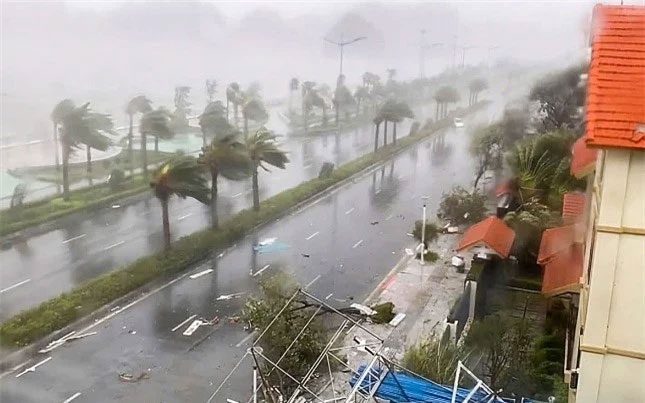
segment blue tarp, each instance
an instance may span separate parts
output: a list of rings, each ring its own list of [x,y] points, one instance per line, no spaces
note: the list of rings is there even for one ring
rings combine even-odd
[[[423,378],[415,376],[407,372],[397,371],[387,373],[374,396],[381,399],[387,400],[392,403],[450,403],[452,396],[452,388],[447,387]],[[359,389],[363,394],[368,394],[377,383],[385,368],[372,368],[370,372],[363,381]],[[492,397],[482,390],[478,390],[470,400],[472,402],[488,402]],[[471,390],[464,388],[459,388],[457,394],[456,402],[462,402]],[[362,365],[358,370],[358,374],[354,374],[350,380],[350,385],[354,386],[365,369],[366,365]],[[499,398],[494,398],[493,402],[504,402]]]

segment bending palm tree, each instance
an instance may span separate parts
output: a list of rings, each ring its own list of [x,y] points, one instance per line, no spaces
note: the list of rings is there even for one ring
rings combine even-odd
[[[373,122],[375,125],[375,131],[374,148],[374,152],[376,152],[378,148],[379,134],[380,126],[383,121],[384,121],[383,117],[379,114],[375,117],[374,116]]]
[[[242,109],[242,113],[244,121],[244,134],[245,138],[248,137],[248,124],[249,120],[250,120],[264,124],[268,119],[268,114],[264,106],[260,100],[254,98],[245,103]]]
[[[90,147],[104,151],[108,148],[110,142],[109,138],[100,133],[99,127],[108,121],[112,122],[107,115],[96,114],[89,111],[89,102],[77,108],[75,108],[65,115],[62,122],[62,134],[61,134],[63,177],[63,197],[65,201],[69,201],[69,158],[74,148],[78,148],[83,144]],[[104,120],[101,122],[96,120]]]
[[[236,82],[232,82],[226,89],[226,115],[227,123],[229,120],[229,104],[233,102],[234,108],[235,120],[235,124],[237,127],[237,121],[239,100],[238,100],[240,93],[240,85]]]
[[[208,146],[203,148],[198,160],[200,164],[204,165],[211,175],[211,205],[212,225],[214,229],[218,227],[217,201],[218,191],[218,179],[220,175],[228,179],[235,180],[241,180],[247,178],[250,172],[251,162],[246,152],[244,145],[236,140],[234,136],[227,136],[221,139],[216,139]]]
[[[276,136],[263,127],[246,139],[246,148],[250,159],[252,163],[252,177],[253,199],[253,206],[256,211],[260,209],[258,175],[258,166],[268,172],[270,170],[263,164],[265,163],[281,169],[285,169],[285,164],[289,162],[285,152],[279,149],[276,143]]]
[[[171,115],[168,111],[162,108],[149,111],[142,116],[140,126],[139,128],[141,137],[142,168],[144,179],[148,178],[147,144],[147,135],[152,135],[158,138],[171,138],[174,134],[170,127]]]
[[[58,140],[59,125],[62,125],[64,117],[73,110],[74,110],[75,106],[73,102],[69,99],[64,99],[56,105],[51,113],[50,117],[53,123],[53,138],[54,144],[55,162],[56,170],[60,170],[59,151],[59,138]]]
[[[156,196],[160,201],[162,208],[163,229],[165,249],[169,249],[171,244],[170,239],[170,229],[168,209],[169,200],[172,195],[176,195],[182,198],[191,197],[205,204],[209,203],[207,182],[202,173],[202,168],[195,158],[190,156],[185,156],[173,159],[162,165],[156,172],[150,184]]]
[[[231,134],[233,128],[226,120],[224,107],[220,100],[208,104],[203,113],[199,118],[199,123],[202,133],[203,146],[207,146],[207,137],[215,138],[218,137],[222,137]]]
[[[129,118],[128,145],[128,157],[132,175],[134,168],[133,143],[134,143],[133,130],[133,118],[135,114],[139,113],[143,114],[152,110],[151,101],[143,95],[140,95],[135,97],[129,101],[126,107],[126,112]]]
[[[113,133],[113,123],[110,115],[90,112],[88,116],[93,129],[98,131],[109,132]],[[91,150],[92,146],[91,143],[86,143],[86,156],[87,166],[86,170],[88,174],[92,171]]]

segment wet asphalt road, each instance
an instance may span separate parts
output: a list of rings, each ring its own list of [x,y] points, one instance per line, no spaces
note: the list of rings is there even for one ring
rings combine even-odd
[[[81,283],[161,249],[163,244],[160,205],[151,193],[146,199],[120,208],[104,208],[88,214],[69,216],[59,229],[15,243],[10,249],[0,251],[0,261],[3,267],[0,273],[0,322],[23,310],[71,289]],[[290,162],[285,170],[274,169],[268,173],[260,170],[260,198],[264,199],[316,176],[325,161],[342,164],[372,151],[373,147],[373,125],[366,125],[361,128],[342,132],[340,136],[330,134],[306,139],[302,137],[282,137],[283,147],[289,154]],[[172,238],[177,239],[210,225],[209,209],[195,200],[174,198],[170,202],[170,215]],[[227,218],[252,204],[251,181],[231,182],[221,178],[220,183],[218,205],[221,221]],[[406,135],[412,122],[408,120],[399,125],[399,137]],[[417,115],[421,117],[433,110],[430,105],[423,109],[417,108]]]
[[[220,258],[215,257],[188,271],[193,273],[213,267],[214,272],[195,279],[183,278],[144,299],[128,309],[88,330],[99,333],[59,348],[49,355],[35,358],[31,365],[51,356],[51,361],[16,379],[16,373],[6,375],[0,382],[0,402],[60,402],[78,393],[82,393],[74,402],[204,402],[243,355],[249,343],[242,325],[227,323],[226,317],[238,314],[245,298],[217,301],[220,295],[252,292],[260,279],[280,270],[291,274],[302,284],[309,284],[309,290],[323,298],[332,292],[331,300],[351,297],[360,301],[371,291],[413,242],[406,234],[420,215],[422,196],[429,196],[430,217],[434,215],[442,193],[457,184],[468,186],[472,182],[473,170],[471,159],[467,152],[469,137],[477,121],[485,122],[502,109],[501,101],[468,118],[464,129],[449,129],[398,155],[390,162],[306,207],[264,227],[254,234],[247,237]],[[224,402],[226,396],[245,403],[248,396],[251,364],[247,357],[214,402]],[[217,326],[201,327],[191,336],[182,336],[185,326],[174,332],[170,330],[191,315],[225,318]],[[256,254],[252,246],[266,237],[275,237],[289,248],[279,252]],[[147,371],[150,377],[135,383],[119,382],[118,373],[126,372],[137,375]],[[174,202],[173,218],[184,212]],[[180,235],[182,225],[176,219],[172,227]],[[199,221],[205,220],[203,211],[194,214]],[[129,213],[135,217],[140,209]],[[151,201],[149,209],[157,209]],[[149,237],[141,242],[150,244]]]

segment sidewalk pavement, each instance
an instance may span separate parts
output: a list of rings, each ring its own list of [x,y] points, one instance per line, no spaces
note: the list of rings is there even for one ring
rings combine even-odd
[[[378,287],[374,295],[368,298],[367,305],[373,305],[385,302],[393,302],[395,313],[402,313],[406,315],[402,322],[395,327],[388,324],[363,323],[365,327],[384,340],[384,355],[400,363],[407,348],[420,342],[431,336],[439,337],[443,334],[445,320],[454,301],[462,295],[466,273],[458,273],[455,267],[450,266],[450,260],[453,255],[460,235],[456,234],[444,234],[429,248],[438,253],[440,258],[435,262],[421,265],[420,261],[409,257],[399,263]],[[335,398],[332,388],[338,393],[348,393],[351,389],[349,383],[351,372],[335,372],[334,381],[321,393],[324,398]],[[361,328],[352,328],[347,331],[342,346],[358,346],[354,340],[355,336],[368,344],[376,339]],[[352,348],[346,355],[348,366],[355,370],[362,364],[368,364],[373,355]]]

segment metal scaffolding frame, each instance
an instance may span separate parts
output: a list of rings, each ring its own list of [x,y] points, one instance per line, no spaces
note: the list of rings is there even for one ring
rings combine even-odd
[[[423,377],[402,367],[389,357],[383,339],[363,325],[361,315],[349,315],[302,289],[297,289],[282,308],[208,399],[208,403],[213,402],[243,403],[232,399],[228,396],[217,396],[239,366],[249,355],[253,360],[252,380],[247,385],[252,385],[247,403],[319,403],[361,403],[372,402],[379,403],[376,393],[384,380],[390,373],[402,396],[409,400],[405,390],[397,378],[397,371],[404,371],[422,379]],[[331,335],[322,351],[301,380],[280,366],[282,360],[321,311],[337,316],[341,321],[340,325],[331,331]],[[266,356],[259,345],[267,332],[275,322],[294,301],[311,303],[313,313],[306,323],[279,358],[275,361]],[[288,396],[283,396],[277,388],[269,384],[267,377],[276,370],[295,383],[296,389]],[[360,369],[351,368],[337,353],[353,350],[369,354],[371,360]],[[475,378],[477,385],[469,396],[473,396],[478,389],[493,392],[482,382],[459,361],[453,392],[453,403],[455,398],[461,371]],[[338,373],[332,369],[332,363],[344,367],[356,381],[350,390],[348,381],[342,388],[337,377]],[[367,337],[364,341],[354,337],[349,345],[342,342],[350,332],[358,327]],[[315,373],[330,377],[328,381],[323,387],[315,384]]]

